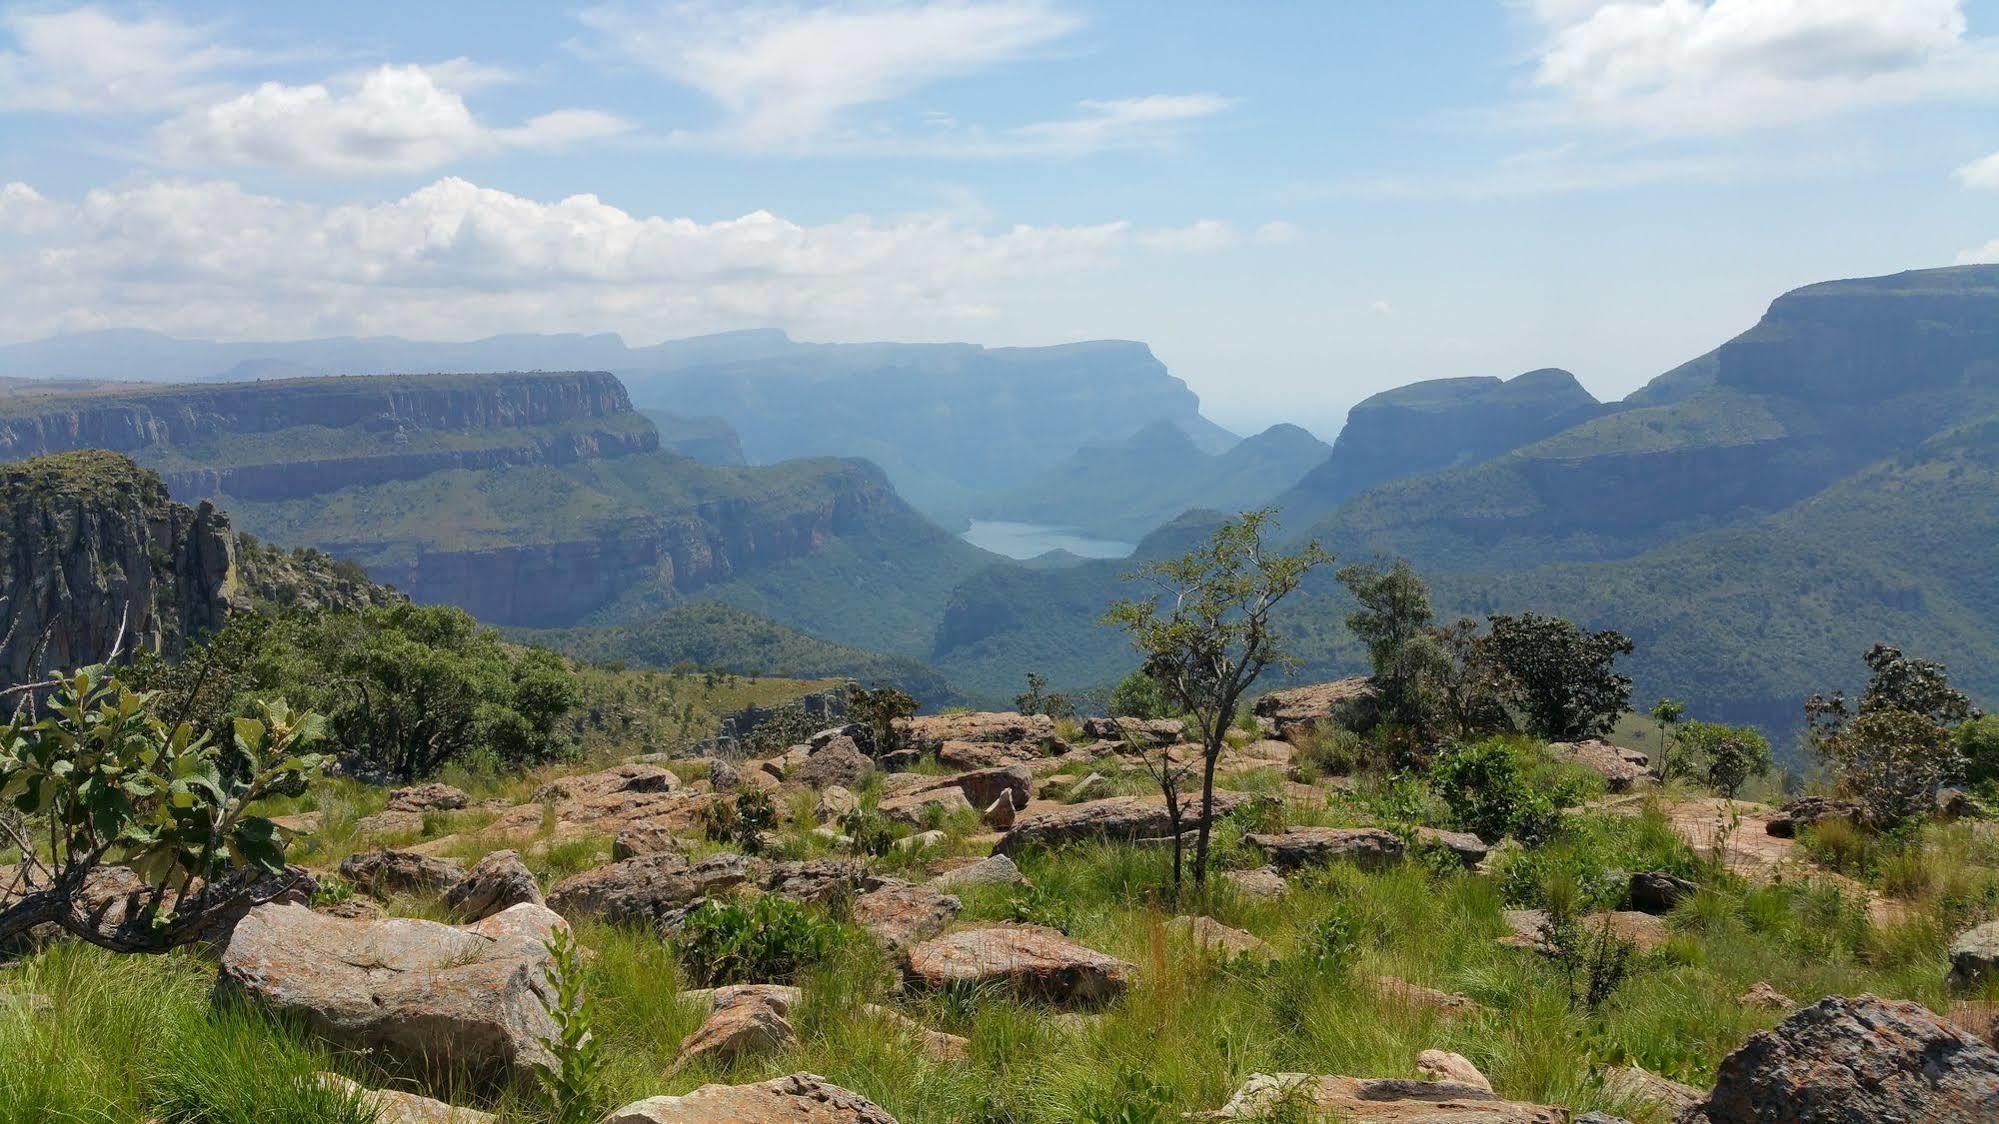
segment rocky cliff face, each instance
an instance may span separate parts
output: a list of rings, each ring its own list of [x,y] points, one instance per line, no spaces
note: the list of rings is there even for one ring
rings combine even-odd
[[[103,661],[117,648],[129,651],[174,649],[192,635],[221,624],[232,598],[234,541],[227,518],[207,503],[192,508],[171,501],[161,480],[124,457],[101,451],[81,451],[0,466],[0,645],[0,675],[9,684],[32,680],[53,669],[66,669]]]

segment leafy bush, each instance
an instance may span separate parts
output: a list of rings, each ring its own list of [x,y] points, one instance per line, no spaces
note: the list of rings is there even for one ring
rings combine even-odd
[[[1074,697],[1065,693],[1048,691],[1046,678],[1030,671],[1027,675],[1027,690],[1014,698],[1015,711],[1024,715],[1043,715],[1055,719],[1073,718],[1077,712]]]
[[[1043,886],[1038,885],[1016,892],[1006,903],[1004,919],[1017,923],[1041,925],[1065,934],[1070,933],[1076,922],[1076,913],[1073,903],[1066,897]]]
[[[763,849],[763,833],[773,828],[777,821],[777,811],[769,793],[760,788],[745,787],[732,802],[717,800],[704,806],[699,817],[704,835],[710,841],[720,843],[734,843],[747,853],[756,854]]]
[[[903,736],[896,723],[915,714],[919,706],[913,697],[892,686],[879,686],[870,690],[853,683],[848,689],[848,714],[853,721],[865,727],[869,735],[869,744],[864,747],[877,757],[884,756],[902,747]]]
[[[781,897],[769,894],[748,905],[707,901],[688,915],[677,941],[680,958],[690,976],[705,986],[758,982],[790,982],[802,971],[825,960],[837,943],[837,925],[824,915]]]
[[[556,1066],[535,1070],[551,1108],[554,1124],[594,1124],[607,1108],[603,1091],[606,1059],[602,1052],[602,1040],[593,1032],[594,1006],[584,989],[585,969],[581,950],[568,926],[558,927],[546,945],[551,957],[550,977],[555,993],[541,1000],[559,1030],[550,1047],[556,1058]]]
[[[1152,719],[1176,717],[1178,708],[1163,686],[1141,668],[1132,672],[1119,682],[1111,693],[1108,708],[1110,715]]]
[[[1451,747],[1434,762],[1430,771],[1430,785],[1448,803],[1458,826],[1491,843],[1510,835],[1529,847],[1547,842],[1559,832],[1562,822],[1561,804],[1530,784],[1520,748],[1506,739],[1493,739]]]
[[[1840,779],[1841,786],[1865,804],[1870,825],[1886,830],[1896,829],[1930,812],[1942,783],[1964,772],[1959,743],[1950,726],[1979,716],[1966,695],[1949,685],[1944,665],[1935,661],[1910,658],[1891,645],[1875,644],[1863,657],[1871,672],[1870,683],[1855,709],[1842,692],[1813,696],[1805,703],[1809,743]]]
[[[1953,731],[1957,749],[1963,761],[1963,778],[1968,785],[1987,786],[1999,781],[1999,716],[1987,715],[1963,722]]]
[[[1301,944],[1302,951],[1315,965],[1335,971],[1345,971],[1358,960],[1363,941],[1362,927],[1346,912],[1336,909],[1312,923]]]
[[[897,839],[891,821],[873,808],[857,807],[842,815],[839,820],[840,832],[849,839],[848,849],[853,855],[878,857],[889,853]]]
[[[1674,742],[1682,752],[1670,758],[1665,767],[1674,776],[1697,777],[1732,797],[1750,777],[1768,775],[1774,764],[1769,740],[1754,727],[1693,720],[1674,727]]]
[[[1635,650],[1631,640],[1614,631],[1589,632],[1564,619],[1527,612],[1517,615],[1494,615],[1489,618],[1491,629],[1484,642],[1492,662],[1505,676],[1507,703],[1523,717],[1527,731],[1551,741],[1567,741],[1606,735],[1630,704],[1631,679],[1614,670],[1614,660]]]

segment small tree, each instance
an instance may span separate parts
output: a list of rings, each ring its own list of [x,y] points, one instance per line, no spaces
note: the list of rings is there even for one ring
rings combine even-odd
[[[1358,609],[1345,620],[1349,629],[1368,647],[1373,679],[1383,717],[1415,732],[1427,732],[1437,714],[1432,682],[1449,656],[1432,628],[1434,618],[1426,586],[1405,560],[1399,560],[1389,569],[1355,563],[1339,569],[1338,578],[1358,603]]]
[[[1153,583],[1159,590],[1145,599],[1115,601],[1103,620],[1128,632],[1144,661],[1144,669],[1192,720],[1204,754],[1194,868],[1195,886],[1204,886],[1214,807],[1214,775],[1229,727],[1247,691],[1268,667],[1292,665],[1272,617],[1277,606],[1297,589],[1309,571],[1332,560],[1314,541],[1295,554],[1272,554],[1265,540],[1275,525],[1272,509],[1261,509],[1223,522],[1205,545],[1180,558],[1151,562],[1129,577]]]
[[[1564,619],[1529,613],[1490,616],[1491,631],[1487,643],[1494,663],[1505,674],[1509,704],[1521,714],[1529,731],[1550,741],[1570,741],[1605,735],[1629,704],[1631,680],[1613,669],[1616,658],[1634,651],[1632,642],[1616,631],[1589,632]]]
[[[1027,690],[1014,698],[1015,711],[1024,715],[1044,715],[1054,720],[1074,717],[1076,710],[1074,700],[1066,693],[1047,691],[1047,679],[1036,673],[1030,671],[1027,675]]]
[[[293,712],[281,701],[261,705],[258,717],[237,719],[226,744],[196,736],[187,722],[170,727],[152,714],[153,696],[125,688],[99,667],[61,677],[43,718],[18,713],[0,732],[0,796],[22,815],[20,820],[0,820],[0,836],[22,852],[15,885],[0,885],[0,946],[42,924],[53,924],[91,943],[119,952],[159,952],[190,942],[231,914],[296,891],[307,876],[285,867],[282,840],[271,820],[250,810],[267,797],[302,794],[323,760],[308,748],[323,734],[322,718]],[[92,900],[92,876],[111,866],[125,866],[139,877],[145,889],[118,901]]]
[[[1843,692],[1813,696],[1805,703],[1808,742],[1838,775],[1843,786],[1864,804],[1871,824],[1891,830],[1931,811],[1941,784],[1963,773],[1963,758],[1951,727],[1979,715],[1967,696],[1949,685],[1946,670],[1940,662],[1905,657],[1897,647],[1876,643],[1864,656],[1872,675],[1857,707],[1850,707]]]
[[[1671,777],[1671,758],[1678,724],[1684,717],[1686,708],[1683,702],[1662,697],[1655,704],[1649,714],[1658,723],[1660,734],[1660,748],[1657,771],[1662,780]]]
[[[872,689],[863,688],[856,684],[849,684],[847,691],[847,712],[854,722],[866,728],[870,739],[869,751],[876,757],[883,757],[902,747],[903,734],[897,723],[914,715],[919,707],[914,697],[892,686],[878,686]]]
[[[1493,662],[1491,650],[1476,621],[1467,617],[1446,626],[1434,628],[1431,633],[1444,656],[1432,671],[1432,690],[1444,732],[1460,740],[1513,731],[1513,724],[1504,704],[1506,685],[1504,674]]]
[[[1161,685],[1141,668],[1130,673],[1116,685],[1109,698],[1108,711],[1113,717],[1124,716],[1148,719],[1169,718],[1175,716],[1175,704]]]
[[[1154,745],[1143,739],[1134,731],[1127,729],[1123,731],[1124,748],[1121,754],[1138,760],[1159,788],[1166,807],[1172,839],[1172,895],[1177,902],[1183,884],[1184,850],[1183,828],[1188,783],[1192,776],[1193,762],[1175,753],[1176,747]]]

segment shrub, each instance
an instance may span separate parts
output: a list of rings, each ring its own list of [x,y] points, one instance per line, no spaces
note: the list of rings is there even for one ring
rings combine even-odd
[[[1305,955],[1316,965],[1337,972],[1342,972],[1350,968],[1358,960],[1363,941],[1362,929],[1349,914],[1342,910],[1335,909],[1312,924],[1301,945]]]
[[[919,706],[912,696],[892,686],[881,686],[871,689],[863,688],[856,684],[850,684],[847,693],[849,718],[865,727],[869,735],[869,744],[865,747],[878,758],[901,748],[903,736],[896,723],[915,714]]]
[[[896,839],[892,824],[886,817],[871,808],[858,807],[840,816],[840,832],[849,838],[848,851],[858,856],[885,856],[892,848]]]
[[[1954,732],[1957,749],[1963,760],[1963,779],[1970,785],[1986,786],[1999,781],[1999,716],[1987,715],[1961,723]]]
[[[1809,743],[1840,779],[1841,786],[1864,803],[1871,825],[1891,831],[1931,811],[1940,785],[1964,772],[1959,742],[1949,727],[1979,716],[1967,696],[1949,685],[1945,666],[1935,661],[1910,658],[1891,645],[1875,644],[1863,657],[1871,672],[1869,684],[1856,707],[1850,707],[1844,693],[1814,694],[1805,704]]]
[[[688,915],[677,941],[681,961],[690,976],[706,986],[756,982],[789,982],[802,971],[825,960],[837,942],[837,926],[829,918],[785,898],[769,894],[748,905],[707,901]]]
[[[1111,715],[1153,719],[1177,716],[1177,708],[1163,686],[1143,670],[1139,669],[1132,672],[1119,682],[1111,693],[1108,708]]]
[[[1075,925],[1076,913],[1073,903],[1066,897],[1043,886],[1038,885],[1015,893],[1007,902],[1004,917],[1007,921],[1045,926],[1067,935]]]
[[[1430,785],[1448,803],[1458,826],[1491,843],[1509,835],[1530,846],[1545,843],[1559,832],[1562,821],[1562,809],[1550,796],[1529,785],[1519,747],[1503,738],[1479,742],[1454,746],[1438,757],[1430,771]]]
[[[747,853],[756,854],[763,849],[763,833],[774,827],[777,821],[777,810],[768,792],[760,788],[748,787],[738,793],[733,802],[717,800],[704,806],[700,815],[704,836],[712,842],[735,844]]]
[[[1529,613],[1490,616],[1491,631],[1485,642],[1488,655],[1504,676],[1508,704],[1521,715],[1529,732],[1551,741],[1577,740],[1607,734],[1630,703],[1631,679],[1614,670],[1614,660],[1635,650],[1631,641],[1616,631],[1589,632],[1564,619]]]

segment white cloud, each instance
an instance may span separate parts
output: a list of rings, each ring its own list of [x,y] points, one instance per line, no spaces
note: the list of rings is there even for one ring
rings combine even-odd
[[[1545,33],[1532,82],[1554,99],[1531,107],[1533,117],[1662,135],[1729,133],[1837,114],[1855,108],[1945,98],[1999,97],[1999,42],[1970,36],[1960,0],[1533,0],[1527,11]]]
[[[186,166],[261,165],[296,171],[346,175],[434,169],[459,158],[489,155],[511,148],[545,149],[620,133],[630,127],[615,117],[594,111],[568,110],[542,115],[512,128],[497,128],[476,120],[460,93],[440,78],[478,85],[498,80],[498,73],[460,59],[439,67],[383,66],[327,84],[292,86],[270,81],[240,96],[188,111],[158,128],[157,148],[169,162]]]
[[[9,11],[0,15],[0,26],[13,41],[12,49],[0,48],[0,109],[82,113],[158,113],[215,93],[213,74],[251,61],[251,54],[215,43],[208,32],[164,16],[122,18],[98,7],[87,6],[65,11]]]
[[[1995,153],[1959,168],[1954,174],[1961,183],[1970,188],[1999,190],[1999,153]]]
[[[836,131],[843,111],[896,98],[941,79],[972,73],[1021,57],[1080,28],[1081,19],[1042,0],[918,0],[911,2],[788,4],[721,4],[691,0],[641,9],[612,5],[585,10],[578,17],[599,36],[592,47],[616,54],[701,91],[730,112],[724,133],[746,148],[776,148],[823,143]]]
[[[1011,130],[992,147],[1001,150],[1027,150],[1056,153],[1084,153],[1116,148],[1156,145],[1172,139],[1185,124],[1223,112],[1234,104],[1235,100],[1211,94],[1158,94],[1134,98],[1107,100],[1086,100],[1078,104],[1078,114],[1068,119],[1030,124]]]
[[[1367,310],[1369,315],[1376,316],[1392,315],[1394,311],[1392,303],[1385,299],[1377,299],[1370,304]]]
[[[1220,220],[1203,219],[1182,227],[1164,228],[1143,233],[1138,237],[1141,244],[1151,249],[1175,252],[1203,252],[1232,248],[1241,244],[1243,238],[1232,224]]]
[[[123,326],[235,338],[377,331],[451,338],[508,330],[619,329],[644,339],[747,324],[776,323],[850,330],[859,324],[924,326],[988,314],[1010,291],[1060,274],[1109,266],[1129,252],[1200,249],[1186,232],[1210,229],[1198,223],[1166,236],[1122,222],[994,229],[952,214],[849,218],[810,227],[761,211],[722,221],[634,215],[587,194],[544,202],[445,177],[398,200],[372,204],[324,205],[286,201],[218,181],[158,181],[94,190],[77,200],[51,199],[22,184],[0,185],[0,288],[12,296],[0,309],[0,339],[40,336],[51,330]]]
[[[1257,245],[1265,247],[1275,247],[1293,244],[1303,239],[1303,231],[1294,224],[1284,220],[1272,220],[1259,225],[1251,237]]]
[[[1960,252],[1957,257],[1957,265],[1979,264],[1999,264],[1999,238],[1981,247]]]

